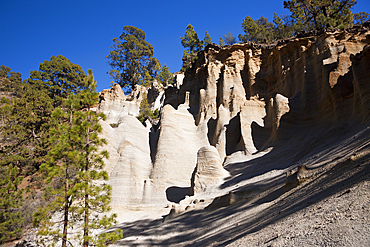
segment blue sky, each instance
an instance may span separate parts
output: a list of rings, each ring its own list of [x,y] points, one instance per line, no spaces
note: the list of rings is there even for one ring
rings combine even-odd
[[[117,37],[123,32],[122,27],[126,25],[136,26],[146,32],[146,39],[154,48],[155,57],[163,64],[167,64],[172,72],[180,71],[183,50],[180,39],[185,33],[186,26],[191,23],[202,40],[206,31],[210,34],[213,42],[218,43],[220,37],[230,31],[236,36],[242,32],[241,22],[247,16],[251,16],[253,20],[263,16],[272,21],[273,13],[284,14],[290,14],[287,10],[283,8],[283,1],[275,0],[241,1],[237,0],[221,1],[216,0],[208,1],[193,0],[181,1],[174,0],[170,1],[130,1],[124,0],[118,1],[52,0],[35,0],[31,1],[23,0],[0,0],[0,63],[9,67],[14,71],[22,73],[22,79],[28,78],[31,70],[38,70],[39,64],[53,56],[62,55],[68,58],[73,63],[79,64],[87,74],[87,69],[92,68],[97,82],[99,91],[108,87],[112,80],[106,73],[110,68],[106,57],[109,53],[113,38]],[[358,0],[353,12],[370,12],[370,0]]]

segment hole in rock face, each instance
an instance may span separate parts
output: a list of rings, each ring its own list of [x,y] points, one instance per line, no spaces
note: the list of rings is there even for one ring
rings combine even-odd
[[[354,80],[353,76],[352,67],[350,67],[348,72],[342,76],[339,76],[337,82],[332,89],[332,94],[337,98],[335,99],[343,98],[347,98],[351,96],[354,92],[353,80]]]
[[[210,145],[215,146],[215,144],[213,140],[214,140],[215,130],[216,130],[217,120],[216,120],[212,118],[210,118],[207,124],[207,128],[208,130],[207,134],[208,140]]]
[[[240,145],[241,137],[241,130],[240,117],[240,113],[238,113],[235,117],[230,120],[228,126],[227,124],[226,137],[226,155],[230,155],[234,152],[239,151],[243,151],[242,145]]]
[[[271,132],[272,131],[259,125],[257,122],[253,121],[251,125],[253,142],[254,145],[258,151],[261,151],[264,145],[269,138]]]
[[[156,162],[155,161],[155,157],[157,150],[158,141],[159,137],[159,131],[155,131],[157,130],[149,132],[149,142],[150,154],[152,163]],[[156,126],[154,126],[154,128],[158,128],[159,124]]]
[[[182,200],[185,199],[185,196],[190,195],[190,187],[183,187],[171,186],[166,189],[166,194],[167,200],[171,202],[178,203]]]

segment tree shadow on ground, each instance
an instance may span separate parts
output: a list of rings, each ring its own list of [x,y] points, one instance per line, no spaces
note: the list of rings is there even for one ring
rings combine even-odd
[[[273,171],[277,172],[284,173],[301,165],[314,166],[315,168],[322,167],[334,161],[333,157],[340,152],[343,158],[354,152],[361,143],[366,143],[370,134],[370,129],[363,125],[353,126],[347,124],[337,125],[330,125],[330,123],[326,123],[318,125],[309,126],[309,124],[299,128],[295,127],[294,129],[287,123],[285,127],[280,132],[277,141],[268,147],[273,149],[264,155],[247,161],[230,164],[224,167],[230,173],[230,177],[226,178],[220,188],[226,188],[237,184],[248,179],[266,174]],[[285,136],[290,136],[289,140],[283,139]]]
[[[370,154],[354,162],[348,161],[341,162],[329,170],[319,175],[314,179],[305,182],[297,187],[287,190],[282,186],[274,188],[254,202],[242,201],[236,203],[230,206],[211,210],[195,211],[188,212],[168,221],[164,222],[161,220],[142,220],[124,224],[119,226],[124,232],[124,239],[119,241],[116,245],[135,246],[141,245],[150,246],[156,245],[161,246],[224,246],[233,242],[249,234],[256,232],[301,210],[309,206],[325,200],[329,197],[349,188],[362,181],[370,180]],[[262,207],[257,214],[247,213],[259,208]],[[284,200],[275,200],[282,195],[284,195]],[[140,243],[136,239],[141,238]]]

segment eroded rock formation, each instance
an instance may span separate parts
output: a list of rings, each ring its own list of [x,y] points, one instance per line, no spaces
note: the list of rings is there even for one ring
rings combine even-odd
[[[269,129],[270,135],[269,140],[275,140],[276,131],[284,114],[289,113],[285,118],[293,119],[302,121],[315,118],[319,121],[330,121],[357,118],[361,121],[369,118],[369,98],[368,94],[369,78],[365,78],[369,67],[368,55],[369,51],[370,35],[367,26],[346,31],[333,31],[324,33],[319,36],[311,36],[303,38],[293,38],[279,44],[267,46],[267,48],[249,43],[232,45],[222,48],[216,45],[209,45],[186,75],[184,84],[178,92],[165,100],[175,107],[183,101],[186,92],[190,92],[190,106],[195,116],[197,125],[206,120],[213,128],[213,133],[208,133],[211,145],[223,145],[224,132],[233,132],[234,125],[242,126],[240,133],[233,133],[233,138],[226,142],[225,155],[241,150],[248,154],[256,152],[262,144],[251,140],[251,126],[256,125]],[[260,136],[260,141],[265,142],[266,136]]]
[[[225,177],[229,176],[229,174],[222,166],[222,161],[217,150],[214,146],[208,145],[210,146],[205,146],[200,148],[197,153],[197,163],[192,176],[191,183],[191,193],[192,195],[201,193],[206,192],[210,188],[212,188],[212,186],[221,184]]]
[[[236,189],[230,185],[223,185],[224,181],[234,175],[225,171],[222,165],[235,163],[234,155],[240,155],[249,160],[260,157],[272,146],[285,140],[284,145],[290,145],[289,136],[291,129],[297,130],[320,123],[325,123],[327,127],[334,123],[351,121],[366,122],[370,117],[370,32],[367,26],[344,31],[329,31],[317,36],[294,38],[265,46],[248,43],[222,47],[215,45],[208,45],[204,51],[198,54],[199,58],[187,72],[183,83],[166,88],[165,94],[165,105],[161,111],[161,119],[157,128],[144,128],[134,117],[128,116],[131,101],[118,99],[116,95],[121,94],[117,88],[102,92],[102,101],[97,109],[109,115],[107,122],[120,122],[119,127],[114,130],[107,124],[103,126],[110,142],[114,141],[110,148],[111,157],[109,163],[114,205],[164,205],[169,202],[177,203],[192,193],[200,195],[209,186],[223,190]],[[310,151],[303,150],[298,153],[291,153],[290,161],[298,160]],[[158,89],[153,89],[153,98],[163,98]],[[130,98],[136,102],[140,98],[139,94]],[[299,139],[310,139],[302,134]],[[287,165],[281,170],[292,168]]]
[[[140,85],[136,85],[129,95],[126,96],[119,85],[115,83],[111,89],[106,89],[102,91],[99,95],[100,101],[97,110],[98,113],[103,112],[106,116],[106,122],[111,123],[116,123],[116,124],[120,122],[122,116],[129,115],[134,116],[138,116],[139,114],[140,103],[142,99],[144,93],[147,93],[147,88]]]

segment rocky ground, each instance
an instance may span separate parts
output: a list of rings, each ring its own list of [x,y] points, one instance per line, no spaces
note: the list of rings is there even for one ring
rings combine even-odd
[[[253,228],[245,233],[244,232],[227,241],[228,246],[370,246],[370,166],[369,157],[355,162],[346,162],[337,166],[321,175],[314,181],[308,181],[284,194],[274,201],[269,210],[269,214],[264,214],[263,220],[258,220]]]
[[[241,179],[237,182],[233,183],[229,181],[230,188],[243,187],[235,194],[236,201],[230,205],[222,204],[215,207],[187,212],[170,219],[144,220],[124,223],[118,226],[124,230],[124,238],[113,246],[370,246],[370,152],[369,137],[370,131],[368,127],[362,130],[349,131],[341,137],[333,136],[326,142],[311,148],[317,151],[305,156],[305,160],[313,163],[307,168],[312,172],[310,176],[302,180],[297,186],[287,187],[285,173],[277,170],[262,169],[257,167],[269,160],[275,167],[279,160],[272,154],[267,154],[257,163],[249,161],[243,163],[246,167],[250,164],[249,170],[251,183],[247,184],[248,179]],[[234,163],[226,166],[232,174],[240,164]]]

